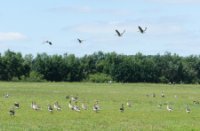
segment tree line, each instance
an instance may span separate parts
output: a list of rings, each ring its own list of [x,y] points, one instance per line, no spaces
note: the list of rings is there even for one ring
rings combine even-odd
[[[0,80],[5,81],[67,81],[71,82],[76,81],[108,82],[108,81],[123,82],[141,82],[164,83],[200,83],[200,56],[192,55],[184,57],[176,54],[172,54],[167,52],[163,55],[158,54],[156,55],[143,55],[142,53],[138,53],[134,55],[130,55],[118,54],[114,52],[108,53],[104,53],[100,51],[94,53],[90,55],[86,55],[82,57],[77,57],[73,54],[55,55],[49,55],[45,53],[38,54],[34,57],[30,54],[23,56],[21,53],[8,50],[2,54],[0,54]]]

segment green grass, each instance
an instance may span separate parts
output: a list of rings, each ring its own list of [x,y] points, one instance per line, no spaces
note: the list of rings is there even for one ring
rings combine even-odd
[[[153,84],[104,84],[82,83],[24,83],[4,82],[0,82],[0,130],[29,131],[33,131],[37,130],[46,131],[44,130],[53,131],[59,130],[80,131],[124,131],[163,130],[176,130],[181,131],[196,130],[200,130],[200,105],[194,105],[192,100],[200,100],[200,85],[175,85]],[[66,95],[78,95],[80,101],[84,101],[88,103],[89,107],[88,111],[74,112],[68,108],[68,100],[64,99]],[[62,111],[59,112],[55,111],[52,114],[46,110],[48,104],[52,104],[56,101],[58,101],[62,107]],[[21,107],[16,111],[16,115],[12,118],[9,114],[8,111],[12,106],[14,102],[19,102]],[[123,102],[125,105],[128,99],[132,102],[132,108],[125,107],[125,112],[123,113],[119,112],[119,108]],[[102,110],[98,113],[93,112],[92,109],[93,104],[96,99],[98,99]],[[40,111],[33,111],[30,107],[32,101],[36,101],[43,109]],[[168,112],[165,104],[160,109],[158,106],[159,102],[163,104],[170,103],[174,108],[174,112]],[[184,111],[187,104],[191,107],[191,112],[189,115]],[[7,91],[10,95],[9,98],[4,98],[3,96]],[[163,90],[166,96],[165,98],[161,98],[160,95]],[[153,93],[157,94],[155,98],[150,95]],[[150,93],[149,97],[145,96]],[[177,98],[173,97],[177,94]]]

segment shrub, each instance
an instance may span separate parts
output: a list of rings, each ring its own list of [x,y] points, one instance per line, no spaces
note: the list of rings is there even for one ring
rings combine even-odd
[[[94,74],[90,74],[89,77],[89,81],[99,83],[104,83],[109,81],[113,81],[112,80],[111,76],[108,75],[103,73],[98,73]]]

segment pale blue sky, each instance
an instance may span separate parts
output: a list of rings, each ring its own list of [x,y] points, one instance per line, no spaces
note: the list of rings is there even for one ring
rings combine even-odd
[[[163,54],[167,51],[172,53],[176,53],[182,56],[187,56],[192,54],[199,55],[200,53],[200,5],[200,0],[0,0],[0,52],[2,53],[8,49],[25,54],[32,54],[34,55],[45,52],[49,54],[57,54],[72,53],[78,56],[82,56],[85,54],[90,54],[97,51],[110,52],[114,51],[118,53],[129,54],[134,54],[138,52],[145,54],[149,54],[153,55],[158,53]],[[114,31],[116,29],[123,31],[125,28],[126,32],[122,38],[117,37]],[[139,25],[143,27],[148,27],[147,32],[143,35],[139,33],[137,27]],[[76,39],[78,38],[86,40],[81,46]],[[42,42],[48,40],[53,42],[52,47]]]

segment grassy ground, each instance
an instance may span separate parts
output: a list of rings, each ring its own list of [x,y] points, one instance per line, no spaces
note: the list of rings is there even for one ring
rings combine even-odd
[[[32,131],[37,130],[45,131],[46,130],[54,131],[58,130],[81,131],[104,131],[102,130],[111,131],[131,131],[135,130],[139,131],[148,130],[178,130],[182,131],[195,130],[200,130],[200,104],[193,104],[193,100],[200,101],[200,85],[174,85],[152,84],[103,84],[81,83],[14,83],[0,82],[0,93],[2,97],[0,97],[0,130],[13,130],[17,131],[28,130]],[[90,110],[78,112],[73,111],[68,108],[68,100],[64,97],[68,95],[76,95],[79,97],[79,101],[83,101],[87,103]],[[54,101],[58,101],[62,107],[62,112],[55,111],[52,113],[48,112],[47,107],[48,103],[53,105]],[[14,102],[20,102],[20,109],[16,109],[16,115],[13,117],[10,116],[8,111],[12,106]],[[95,113],[92,109],[95,99],[98,99],[102,109],[99,113]],[[32,101],[36,101],[42,108],[41,112],[32,110],[30,106]],[[125,106],[125,111],[122,113],[118,110],[123,102],[126,106],[127,99],[131,101],[132,107]],[[167,102],[174,108],[174,112],[168,112],[166,108]],[[187,114],[184,107],[188,104],[191,109],[191,113]],[[8,92],[10,98],[4,98],[3,95]],[[163,98],[160,96],[162,91],[164,91],[165,97]],[[152,97],[152,93],[156,93],[156,98]],[[157,106],[162,103],[162,107]]]

